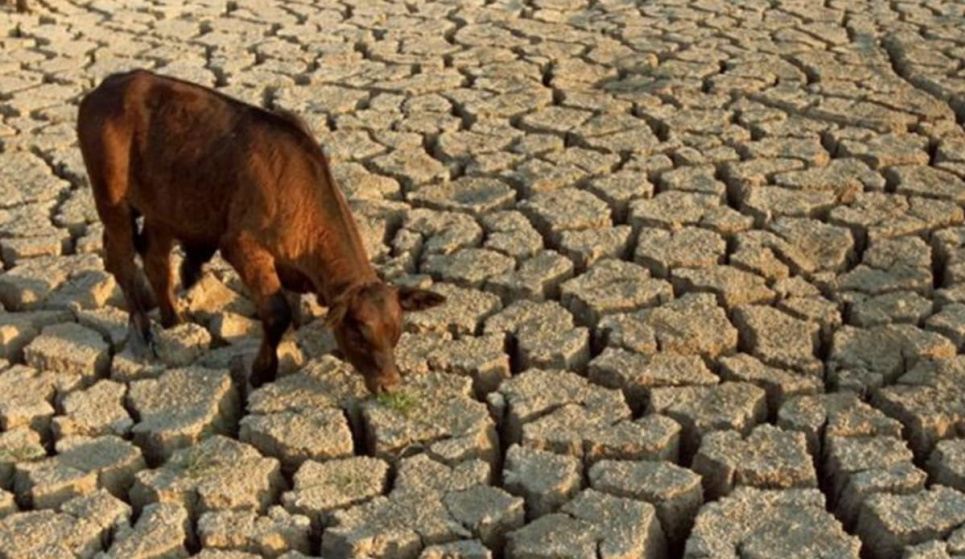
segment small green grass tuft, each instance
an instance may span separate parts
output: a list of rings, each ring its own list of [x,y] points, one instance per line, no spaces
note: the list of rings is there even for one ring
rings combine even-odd
[[[326,484],[343,492],[351,492],[355,487],[364,486],[368,479],[363,472],[354,469],[349,471],[342,471],[338,472],[325,481]]]
[[[195,449],[187,454],[182,464],[182,468],[186,475],[191,478],[198,478],[203,477],[219,466],[214,456],[201,449]]]
[[[0,462],[5,462],[18,463],[35,461],[42,458],[46,457],[46,453],[34,446],[30,445],[21,445],[13,447],[0,448]]]
[[[418,404],[419,400],[418,395],[411,391],[405,390],[396,390],[398,391],[380,393],[376,398],[377,403],[385,407],[397,411],[407,416]]]

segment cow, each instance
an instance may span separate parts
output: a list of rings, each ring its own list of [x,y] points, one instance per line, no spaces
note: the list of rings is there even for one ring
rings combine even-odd
[[[8,5],[12,3],[15,7],[16,13],[29,13],[32,11],[30,6],[27,0],[16,0],[12,2],[9,0],[3,0],[3,4]]]
[[[391,285],[382,281],[369,261],[350,208],[334,180],[326,156],[304,122],[290,113],[261,109],[199,85],[140,69],[108,76],[80,100],[76,130],[98,215],[103,224],[104,267],[116,279],[128,306],[131,348],[140,355],[153,343],[148,314],[156,301],[163,329],[184,321],[177,309],[170,253],[177,242],[186,254],[179,271],[182,288],[190,288],[200,277],[203,265],[218,251],[237,272],[255,301],[264,333],[249,380],[255,388],[275,379],[278,366],[277,347],[294,316],[283,290],[314,293],[328,310],[325,322],[333,331],[340,351],[364,377],[367,388],[376,394],[393,389],[400,381],[393,353],[402,331],[402,313],[441,305],[445,297],[425,289]],[[137,266],[135,254],[142,256],[143,272]]]

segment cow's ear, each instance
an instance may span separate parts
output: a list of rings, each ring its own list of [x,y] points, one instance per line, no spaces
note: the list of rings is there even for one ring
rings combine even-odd
[[[437,306],[445,302],[446,298],[441,295],[431,291],[423,289],[402,286],[397,288],[400,307],[405,311],[417,311],[426,309]]]

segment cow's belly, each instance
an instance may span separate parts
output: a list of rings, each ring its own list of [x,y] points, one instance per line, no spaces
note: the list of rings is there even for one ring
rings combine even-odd
[[[145,225],[157,228],[181,242],[217,246],[226,227],[226,209],[228,202],[223,195],[209,191],[200,196],[196,189],[204,187],[174,183],[160,184],[155,182],[132,189],[130,203],[145,219]]]
[[[217,216],[200,214],[189,216],[182,220],[169,220],[162,214],[148,210],[149,211],[141,211],[145,219],[144,227],[155,230],[180,242],[189,245],[218,247],[224,228],[218,224],[220,220]]]

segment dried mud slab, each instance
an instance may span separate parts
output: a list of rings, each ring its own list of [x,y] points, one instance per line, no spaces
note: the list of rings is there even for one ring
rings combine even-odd
[[[193,519],[206,512],[216,510],[250,510],[265,512],[280,496],[285,483],[277,459],[263,457],[252,447],[220,435],[214,435],[196,445],[176,451],[164,465],[159,468],[138,472],[130,494],[132,503],[138,511],[153,503],[176,503],[187,509]]]
[[[817,489],[767,490],[740,488],[721,500],[705,505],[697,516],[693,531],[687,541],[684,557],[690,559],[717,557],[737,557],[746,552],[761,556],[836,557],[858,559],[861,543],[857,538],[846,533],[836,519],[824,509],[824,498]]]
[[[701,475],[706,494],[710,500],[726,495],[739,486],[749,486],[764,489],[807,488],[817,486],[817,476],[812,463],[812,458],[807,452],[805,437],[801,433],[789,432],[765,424],[757,427],[746,437],[742,438],[736,431],[719,431],[708,434],[703,439],[692,464],[693,471]]]
[[[889,559],[902,557],[903,547],[943,537],[965,522],[965,494],[943,486],[936,486],[929,490],[907,495],[879,494],[871,497],[862,508],[856,531],[876,558]]]
[[[653,559],[666,557],[666,542],[653,507],[646,503],[605,494],[588,488],[563,506],[560,512],[544,516],[509,535],[506,550],[507,557],[522,558],[551,556],[573,558],[597,555],[603,557],[632,556]]]
[[[303,559],[313,556],[398,558],[701,557],[965,558],[961,441],[965,432],[965,177],[963,13],[954,2],[697,2],[664,4],[543,0],[527,2],[155,3],[150,5],[44,0],[0,7],[0,515],[0,557]],[[105,267],[105,234],[77,138],[77,106],[83,95],[106,77],[135,67],[194,82],[269,110],[292,110],[325,152],[379,277],[398,285],[432,289],[448,297],[438,308],[406,313],[395,357],[404,381],[398,392],[374,398],[339,352],[321,304],[310,294],[290,297],[299,326],[282,339],[278,381],[251,391],[245,383],[262,332],[256,306],[236,271],[216,253],[191,289],[175,286],[186,324],[155,331],[156,357],[138,360],[127,343],[129,317],[121,288]],[[185,257],[179,246],[171,257],[175,272]]]
[[[680,426],[670,418],[659,415],[648,415],[633,421],[630,410],[619,391],[599,387],[572,373],[532,369],[519,374],[501,385],[500,390],[486,398],[492,413],[499,418],[500,429],[506,442],[577,457],[588,464],[603,459],[666,459],[676,457],[679,449]]]
[[[131,383],[126,399],[138,419],[132,430],[134,440],[144,451],[150,463],[159,463],[168,459],[179,449],[201,442],[203,438],[214,433],[226,434],[233,430],[240,410],[238,391],[232,382],[229,371],[198,368],[169,369],[156,379],[139,380]]]

